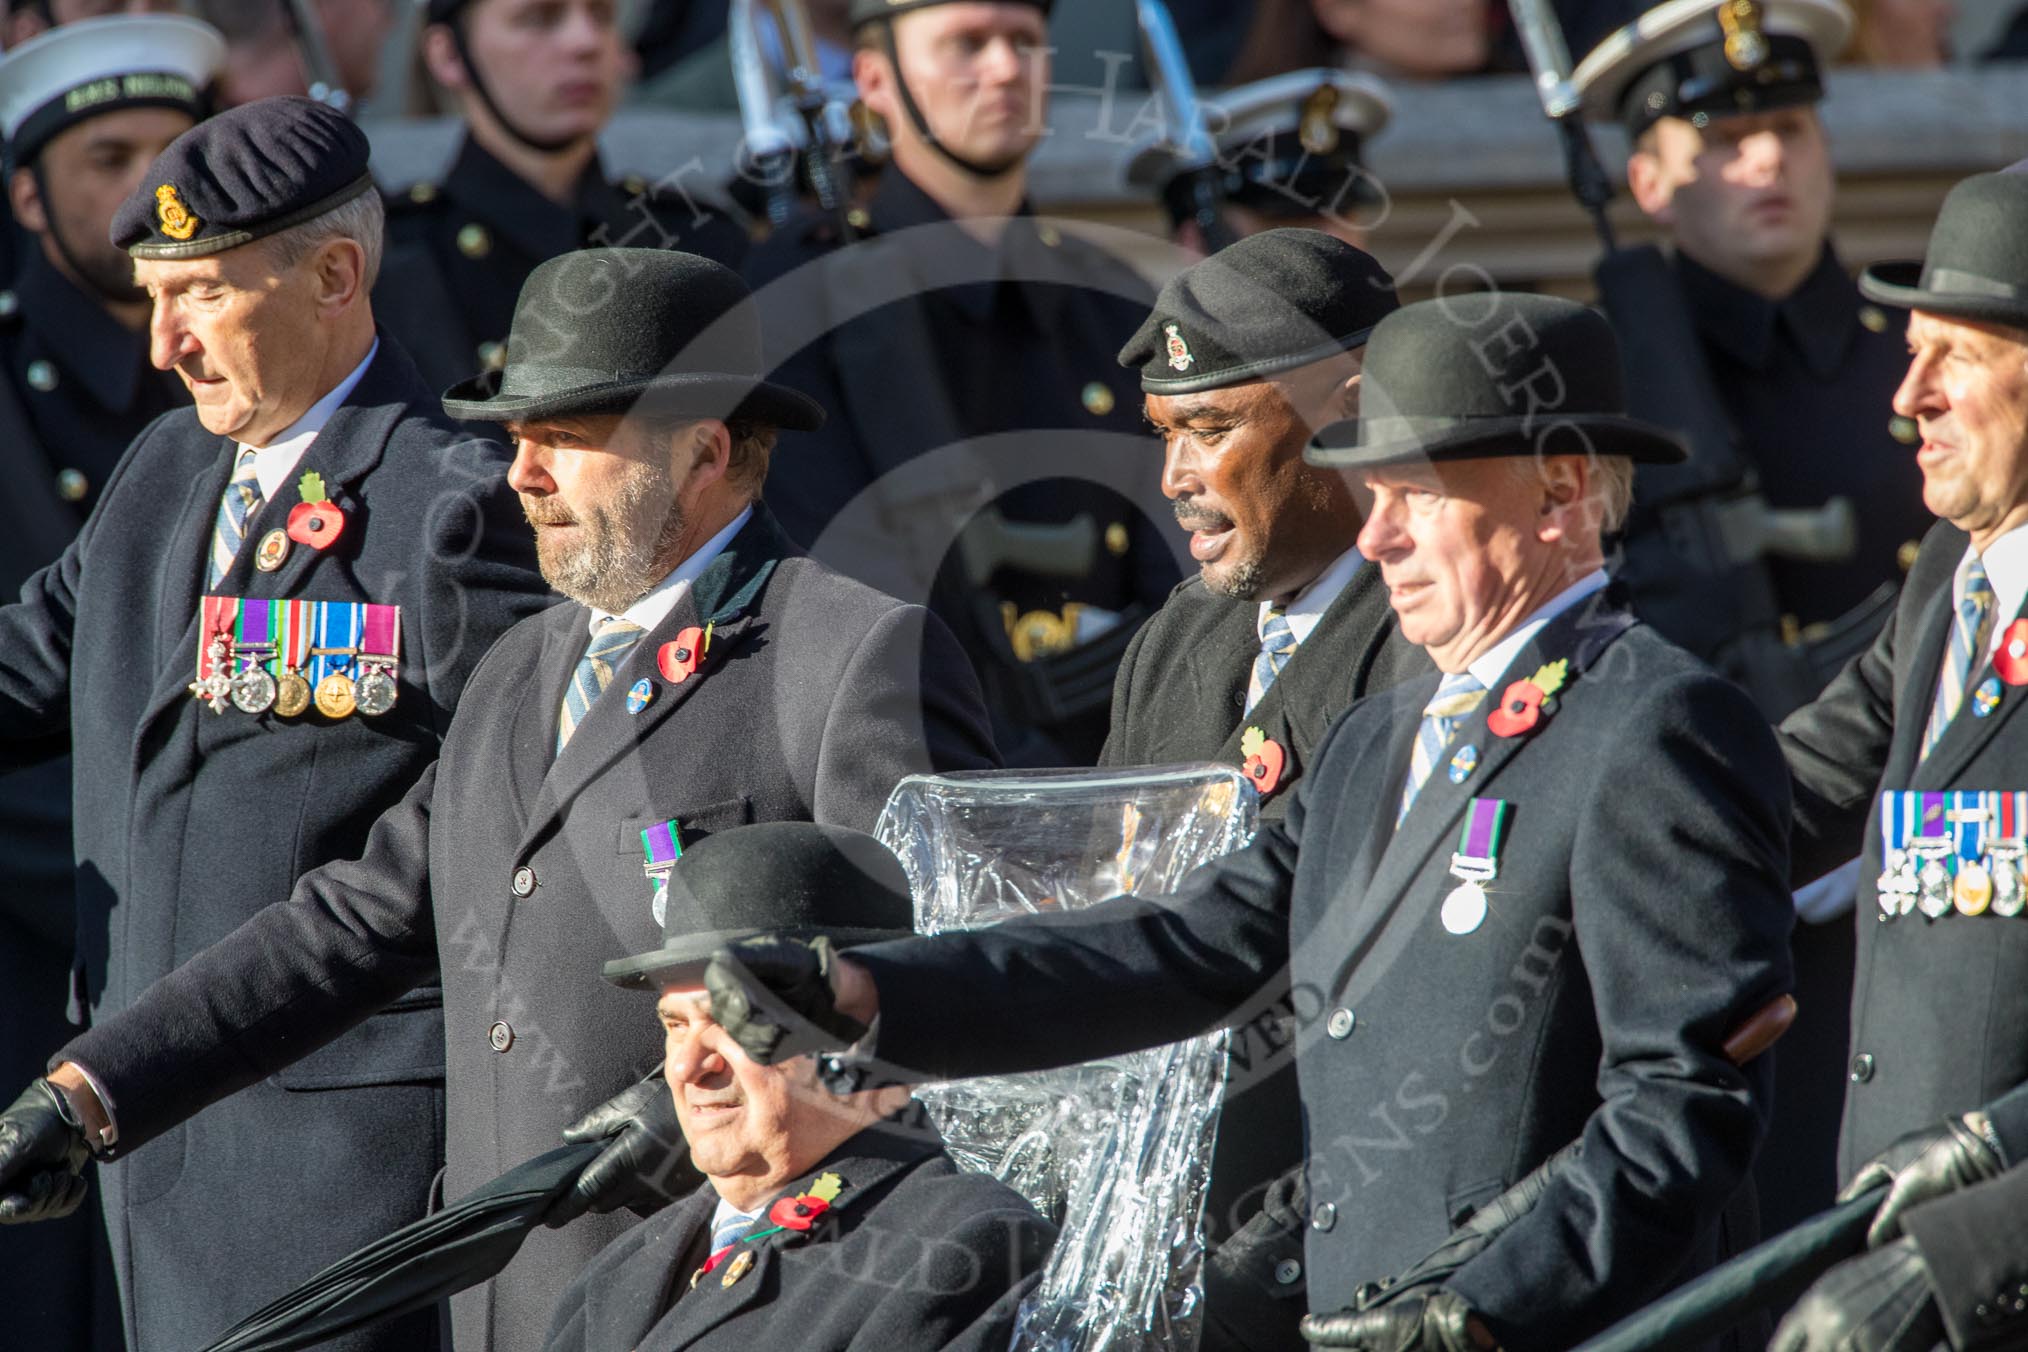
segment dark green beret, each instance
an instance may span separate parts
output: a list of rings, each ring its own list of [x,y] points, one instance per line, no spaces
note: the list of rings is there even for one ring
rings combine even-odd
[[[851,0],[849,8],[849,21],[852,28],[856,29],[865,24],[942,4],[955,3],[960,0]],[[994,0],[998,3],[1025,4],[1041,10],[1047,16],[1052,9],[1054,0]],[[462,0],[451,0],[456,4]]]
[[[1323,231],[1281,227],[1252,235],[1186,269],[1160,291],[1152,314],[1120,352],[1119,364],[1142,372],[1142,389],[1167,397],[1242,384],[1310,364],[1363,345],[1372,329],[1399,305],[1391,276],[1367,253]]]
[[[365,135],[341,112],[302,96],[278,96],[241,105],[201,123],[174,140],[150,166],[137,191],[118,208],[111,226],[111,241],[137,259],[187,259],[219,253],[300,224],[374,190],[367,168],[369,151]]]

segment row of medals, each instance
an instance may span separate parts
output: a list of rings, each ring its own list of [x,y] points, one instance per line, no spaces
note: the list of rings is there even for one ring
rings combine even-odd
[[[1877,889],[1882,921],[1897,919],[1916,910],[1933,921],[1954,911],[1973,917],[1989,911],[2001,917],[2016,917],[2028,908],[2028,888],[2024,888],[2023,857],[2028,854],[2028,841],[1993,842],[1984,858],[1960,859],[1954,872],[1949,863],[1956,851],[1946,839],[1930,843],[1915,841],[1907,847],[1887,851]]]
[[[237,648],[229,635],[215,635],[210,648],[212,675],[190,686],[194,694],[221,714],[228,703],[246,714],[259,714],[272,710],[282,717],[299,717],[314,703],[320,713],[337,720],[353,715],[378,716],[392,710],[397,699],[396,664],[393,658],[356,654],[361,670],[357,680],[343,672],[329,673],[312,688],[306,677],[293,667],[276,678],[264,665],[277,651],[272,647]]]

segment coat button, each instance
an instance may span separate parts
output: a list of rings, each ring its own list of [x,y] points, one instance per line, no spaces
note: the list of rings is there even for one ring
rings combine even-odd
[[[1292,1285],[1300,1280],[1302,1271],[1300,1263],[1293,1259],[1284,1259],[1277,1263],[1273,1274],[1277,1283],[1285,1286]]]
[[[57,370],[53,364],[45,360],[37,360],[29,363],[25,373],[26,382],[37,392],[49,392],[55,389],[59,382]]]
[[[488,1033],[488,1042],[496,1052],[505,1053],[511,1048],[515,1035],[510,1025],[504,1021],[497,1021],[490,1026]]]
[[[1311,1226],[1318,1231],[1330,1231],[1336,1223],[1336,1206],[1328,1201],[1317,1205],[1313,1210],[1311,1218]]]
[[[74,468],[63,468],[56,476],[55,484],[58,495],[66,502],[79,502],[87,496],[90,490],[90,484],[85,474]]]
[[[1348,1037],[1354,1029],[1356,1018],[1354,1011],[1348,1008],[1341,1007],[1334,1010],[1329,1017],[1326,1030],[1329,1037],[1336,1040],[1342,1040]]]
[[[1852,1060],[1849,1073],[1850,1080],[1855,1083],[1866,1083],[1872,1079],[1875,1071],[1875,1057],[1869,1053],[1862,1053],[1855,1056]]]
[[[516,869],[511,878],[511,892],[518,898],[528,898],[536,889],[538,883],[533,869],[524,865]]]

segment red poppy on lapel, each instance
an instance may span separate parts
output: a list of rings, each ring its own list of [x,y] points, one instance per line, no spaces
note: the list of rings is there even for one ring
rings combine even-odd
[[[829,1209],[829,1201],[809,1194],[778,1199],[769,1210],[768,1219],[774,1224],[788,1230],[807,1231],[811,1229],[817,1218]]]
[[[1489,731],[1503,738],[1519,736],[1536,728],[1544,711],[1544,702],[1562,688],[1567,679],[1568,665],[1566,660],[1560,659],[1539,669],[1532,677],[1511,683],[1501,694],[1498,706],[1489,712],[1487,723]]]
[[[1249,727],[1242,737],[1241,750],[1244,757],[1242,771],[1254,785],[1262,798],[1272,794],[1278,786],[1286,765],[1286,751],[1280,744],[1268,738],[1257,727]]]
[[[299,482],[299,494],[302,499],[288,514],[286,533],[290,539],[321,551],[337,540],[345,527],[345,514],[327,495],[321,475],[313,471],[304,473]]]
[[[2028,619],[2016,619],[2003,634],[2002,641],[1992,657],[1995,670],[2010,687],[2028,684]]]
[[[661,674],[672,683],[680,684],[696,672],[702,663],[705,646],[705,630],[695,626],[681,630],[675,640],[665,644],[658,650],[657,663]]]

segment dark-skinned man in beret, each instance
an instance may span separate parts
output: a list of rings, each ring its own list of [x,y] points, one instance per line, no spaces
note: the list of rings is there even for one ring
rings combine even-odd
[[[1390,277],[1369,255],[1319,230],[1281,228],[1250,236],[1187,270],[1164,287],[1149,318],[1120,354],[1121,365],[1141,373],[1145,415],[1163,441],[1162,485],[1200,570],[1177,587],[1129,645],[1115,684],[1111,730],[1100,764],[1125,766],[1215,760],[1244,768],[1260,793],[1263,819],[1280,819],[1332,721],[1358,698],[1429,670],[1426,657],[1400,636],[1379,570],[1356,547],[1361,518],[1350,477],[1306,462],[1303,453],[1315,430],[1355,414],[1365,342],[1374,325],[1398,306]],[[1269,1186],[1300,1166],[1303,1134],[1294,1070],[1293,1009],[1286,992],[1235,1033],[1207,1203],[1208,1235],[1218,1245],[1258,1214]],[[1206,1346],[1270,1346],[1292,1340],[1302,1306],[1301,1225],[1274,1252],[1257,1245],[1213,1260],[1205,1337]],[[1237,1299],[1222,1289],[1228,1278],[1241,1287]]]
[[[516,298],[534,266],[565,251],[594,246],[675,248],[736,266],[747,251],[747,227],[737,212],[712,199],[698,174],[681,173],[656,183],[636,175],[608,178],[596,140],[612,115],[626,80],[626,53],[613,0],[429,0],[420,46],[431,77],[450,93],[466,129],[448,172],[407,185],[389,185],[388,257],[375,298],[389,328],[415,355],[425,375],[438,389],[500,362]]]
[[[905,1086],[888,1086],[834,1099],[818,1082],[813,1059],[758,1065],[712,1020],[703,974],[712,951],[732,938],[762,932],[828,941],[842,948],[913,932],[913,907],[906,875],[892,852],[864,833],[806,823],[773,823],[724,831],[685,855],[671,875],[672,907],[693,918],[673,924],[660,947],[605,963],[606,981],[659,996],[652,1008],[663,1032],[666,1087],[691,1157],[706,1181],[696,1192],[616,1239],[571,1283],[556,1311],[543,1352],[702,1352],[776,1346],[814,1352],[858,1350],[1007,1349],[1020,1301],[1034,1289],[1054,1231],[1022,1196],[989,1174],[961,1171]]]
[[[332,110],[303,98],[252,104],[189,129],[155,159],[112,223],[152,304],[151,359],[177,374],[196,404],[149,423],[103,486],[84,531],[0,613],[0,765],[25,766],[69,749],[74,765],[78,1001],[98,1028],[313,867],[358,853],[373,820],[433,762],[468,675],[498,635],[546,599],[506,476],[506,450],[451,425],[399,346],[376,328],[368,297],[383,231],[363,134]],[[441,1157],[444,1028],[433,974],[408,999],[228,1103],[122,1140],[119,1091],[73,1064],[36,1083],[19,1103],[36,1123],[59,1111],[90,1126],[65,1144],[119,1162],[99,1172],[128,1346],[193,1346],[370,1237],[422,1215]],[[77,1205],[82,1186],[52,1190],[0,1165],[0,1219],[20,1220]],[[343,1344],[360,1349],[428,1346],[435,1322],[421,1315]],[[0,1142],[18,1151],[38,1128],[0,1118]]]
[[[977,682],[953,637],[926,612],[838,576],[790,545],[759,495],[778,433],[817,426],[823,412],[802,394],[761,379],[757,315],[737,273],[681,251],[601,249],[564,254],[532,272],[516,311],[510,364],[452,387],[445,411],[504,426],[516,452],[506,476],[534,530],[542,575],[568,599],[512,627],[472,673],[438,759],[374,825],[361,850],[274,888],[267,906],[135,1004],[58,1054],[105,1086],[126,1140],[150,1138],[209,1102],[327,1057],[330,1040],[441,975],[443,1016],[433,1053],[446,1070],[445,1195],[460,1196],[569,1137],[613,1141],[498,1279],[451,1298],[452,1341],[469,1352],[535,1349],[563,1284],[626,1224],[625,1206],[666,1203],[682,1165],[667,1087],[641,1078],[657,1061],[635,1002],[586,978],[618,948],[638,951],[686,917],[655,884],[684,850],[731,826],[792,819],[870,829],[895,783],[908,773],[989,768],[996,763]],[[0,1155],[0,1187],[73,1189],[69,1130],[0,1117],[25,1137]]]
[[[1242,850],[1196,871],[1179,894],[824,955],[788,941],[734,944],[707,971],[715,1019],[760,1059],[813,1050],[835,1057],[828,1082],[1009,1073],[1169,1042],[1249,1015],[1265,990],[1284,978],[1317,997],[1296,1043],[1306,1136],[1308,1341],[1364,1349],[1570,1348],[1710,1260],[1720,1211],[1745,1177],[1765,1127],[1771,1067],[1741,1039],[1788,990],[1787,785],[1773,734],[1742,692],[1638,622],[1607,595],[1601,536],[1625,515],[1634,462],[1681,458],[1672,438],[1625,415],[1614,340],[1602,316],[1558,298],[1495,294],[1410,304],[1379,322],[1366,349],[1359,420],[1320,432],[1311,459],[1359,474],[1373,497],[1357,545],[1380,568],[1402,631],[1440,670],[1358,702],[1327,733],[1283,814]],[[1418,1261],[1525,1175],[1540,1192],[1440,1285],[1360,1294]]]
[[[127,445],[156,417],[189,401],[178,378],[148,360],[148,298],[133,281],[131,259],[108,239],[113,215],[158,153],[207,113],[203,94],[225,58],[223,42],[207,25],[177,16],[89,19],[11,48],[0,61],[0,130],[10,145],[9,201],[32,246],[10,288],[0,292],[0,470],[9,488],[0,498],[0,596],[11,597],[70,543]],[[0,1083],[18,1083],[39,1073],[46,1050],[64,1039],[76,929],[69,762],[64,757],[0,778]],[[16,1311],[15,1336],[52,1352],[90,1347],[89,1234],[97,1218],[84,1212],[38,1231],[0,1233],[0,1303]]]
[[[1894,408],[1919,426],[1923,502],[1942,519],[1927,535],[1891,621],[1872,647],[1780,729],[1796,787],[1795,857],[1798,876],[1827,860],[1861,855],[1859,952],[1839,1166],[1847,1197],[1887,1184],[1868,1236],[1873,1250],[1823,1279],[1780,1330],[1785,1348],[1908,1347],[1936,1342],[1942,1317],[1959,1347],[2017,1346],[2028,1331],[2018,1279],[1999,1280],[2020,1268],[2018,1229],[1998,1228],[1981,1248],[1977,1226],[1945,1219],[1923,1232],[1921,1204],[2028,1162],[2028,920],[2023,919],[2024,752],[2028,730],[2020,715],[2028,649],[2028,325],[2028,163],[1961,181],[1944,201],[1924,260],[1876,263],[1860,280],[1869,297],[1911,310],[1906,333],[1911,359]],[[1961,1204],[1966,1219],[1986,1214],[2019,1184]]]
[[[1046,130],[1049,60],[1046,0],[853,0],[854,72],[863,102],[886,123],[894,153],[865,209],[842,220],[816,213],[793,219],[755,250],[745,269],[766,310],[771,362],[834,413],[824,432],[779,459],[770,490],[791,536],[852,576],[928,603],[959,634],[981,670],[1001,750],[1011,766],[1091,765],[1105,740],[1111,679],[1136,625],[1158,606],[1180,576],[1171,548],[1145,518],[1162,508],[1141,471],[1138,391],[1114,358],[1147,314],[1148,287],[1130,267],[1058,223],[1036,215],[1028,199],[1027,160]]]

